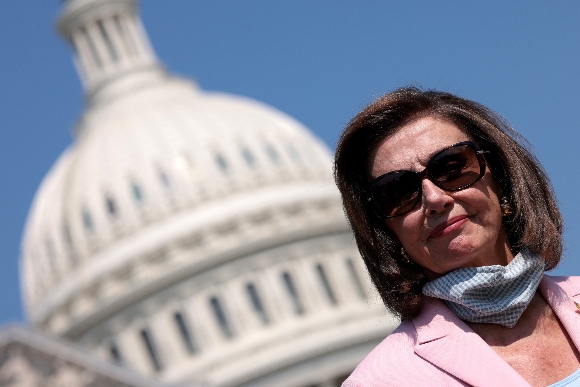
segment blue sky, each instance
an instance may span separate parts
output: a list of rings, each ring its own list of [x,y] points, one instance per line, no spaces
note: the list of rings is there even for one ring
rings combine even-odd
[[[251,97],[269,104],[297,118],[333,148],[342,128],[366,102],[397,87],[410,84],[449,91],[485,104],[505,116],[518,131],[528,139],[552,180],[565,219],[567,248],[561,265],[554,274],[580,274],[580,225],[578,147],[580,136],[580,51],[579,2],[513,1],[391,1],[297,0],[289,1],[253,0],[238,1],[142,0],[141,14],[148,33],[160,59],[170,71],[195,79],[203,89],[224,91]],[[23,320],[19,286],[18,262],[21,236],[28,210],[38,185],[60,153],[71,143],[71,129],[83,108],[82,90],[67,46],[53,29],[62,3],[56,0],[0,2],[0,108],[0,323]]]

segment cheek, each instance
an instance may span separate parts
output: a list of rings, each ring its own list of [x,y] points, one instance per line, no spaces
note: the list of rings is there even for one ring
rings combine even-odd
[[[418,241],[418,228],[416,219],[413,218],[412,214],[408,214],[401,217],[384,220],[390,232],[392,237],[396,239],[400,244],[409,246],[414,241]]]
[[[502,217],[500,204],[501,196],[501,190],[498,185],[494,183],[490,187],[486,194],[481,192],[478,201],[481,203],[480,206],[485,211],[488,218],[497,219],[501,220]]]
[[[501,208],[498,200],[494,200],[490,205],[489,216],[489,222],[491,223],[491,227],[495,229],[499,229],[503,227],[503,217],[501,212]]]
[[[487,191],[489,199],[493,201],[495,205],[499,207],[499,199],[503,196],[502,191],[502,187],[496,181],[493,177],[488,169],[486,173],[482,179],[482,182],[488,187]]]

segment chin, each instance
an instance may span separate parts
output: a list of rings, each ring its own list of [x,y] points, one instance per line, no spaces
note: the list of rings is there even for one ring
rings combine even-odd
[[[484,266],[490,265],[494,263],[486,263],[482,256],[478,259],[477,249],[462,247],[464,248],[448,249],[445,255],[438,260],[440,264],[437,267],[439,274],[443,275],[449,272],[460,268]]]

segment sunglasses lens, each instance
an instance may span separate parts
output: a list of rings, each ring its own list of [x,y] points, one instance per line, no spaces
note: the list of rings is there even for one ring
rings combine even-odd
[[[417,174],[406,172],[396,172],[384,176],[380,179],[376,181],[372,188],[373,198],[378,207],[379,213],[385,217],[391,217],[408,212],[415,206],[419,198],[421,180]]]
[[[428,178],[437,186],[448,191],[457,191],[468,187],[477,182],[483,175],[485,171],[485,163],[482,157],[478,156],[475,144],[468,144],[462,143],[443,150],[436,154],[429,162],[426,169]],[[387,218],[402,215],[412,210],[420,200],[421,185],[424,174],[410,171],[396,171],[377,178],[371,185],[371,195],[373,203],[382,217]]]
[[[468,145],[464,144],[449,148],[439,153],[432,158],[427,167],[430,179],[437,185],[443,189],[453,191],[465,188],[477,182],[482,175],[483,169],[475,149]]]

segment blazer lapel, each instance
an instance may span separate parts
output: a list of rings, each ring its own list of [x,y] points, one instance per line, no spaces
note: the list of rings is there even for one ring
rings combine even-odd
[[[417,341],[413,349],[417,355],[459,379],[473,386],[496,386],[500,385],[519,386],[529,386],[529,384],[502,359],[473,331],[438,299],[425,297],[425,301],[420,315],[412,319],[417,333]]]
[[[580,277],[552,277],[544,275],[539,287],[541,293],[554,311],[578,350],[580,351],[580,312],[573,302],[580,302]]]

